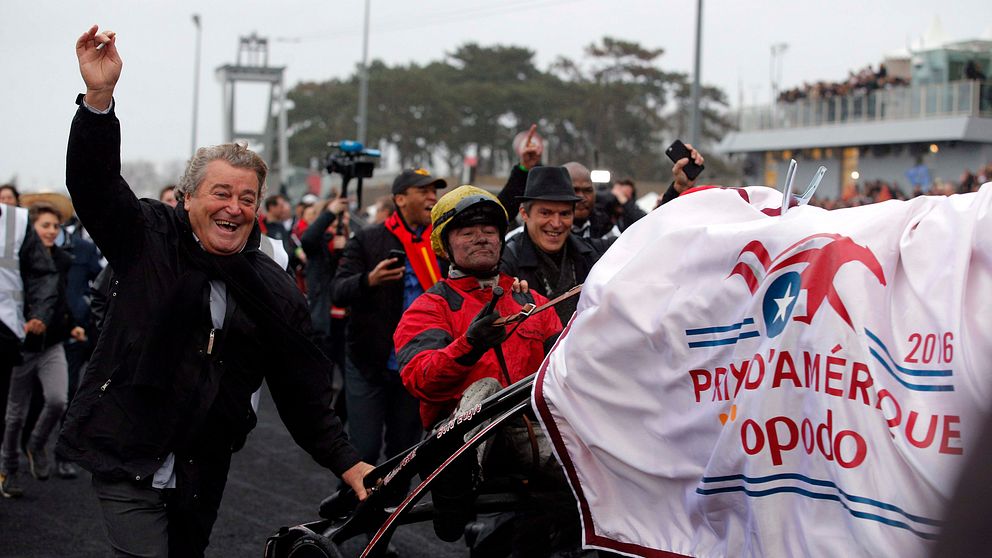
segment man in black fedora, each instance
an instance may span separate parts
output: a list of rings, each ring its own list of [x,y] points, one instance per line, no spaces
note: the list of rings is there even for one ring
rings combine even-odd
[[[501,260],[501,272],[527,281],[530,288],[552,300],[585,280],[592,267],[615,239],[584,239],[571,234],[576,203],[582,199],[575,194],[569,172],[563,167],[534,167],[528,174],[524,194],[518,198],[523,202],[519,210],[524,223],[524,233],[516,235],[508,241]],[[564,325],[575,311],[578,298],[574,297],[554,306]]]

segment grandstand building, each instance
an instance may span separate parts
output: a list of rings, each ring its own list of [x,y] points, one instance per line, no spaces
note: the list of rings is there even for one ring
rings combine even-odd
[[[828,171],[816,195],[831,198],[854,195],[855,184],[876,180],[893,181],[908,195],[917,187],[926,193],[935,179],[956,182],[965,169],[974,172],[992,162],[992,39],[982,39],[917,49],[885,59],[884,67],[865,83],[833,89],[786,92],[772,106],[744,107],[736,115],[739,131],[728,134],[716,149],[743,162],[745,184],[781,185],[791,157],[800,162],[795,189],[801,189],[821,164]]]

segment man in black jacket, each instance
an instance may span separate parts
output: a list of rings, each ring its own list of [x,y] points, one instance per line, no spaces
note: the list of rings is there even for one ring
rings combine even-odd
[[[525,230],[508,241],[501,260],[500,271],[528,282],[528,286],[551,300],[583,282],[594,264],[615,240],[585,239],[573,234],[573,223],[576,205],[582,199],[576,194],[567,170],[563,167],[536,167],[528,172],[524,195],[519,198],[523,201],[520,211]],[[555,305],[555,309],[564,325],[576,309],[577,296]]]
[[[375,463],[384,449],[387,458],[415,444],[423,434],[419,418],[419,402],[402,386],[393,341],[393,333],[405,309],[421,294],[433,286],[444,274],[431,246],[431,211],[437,199],[436,189],[446,187],[446,181],[430,176],[426,169],[404,170],[392,184],[393,199],[397,209],[385,222],[358,230],[346,244],[332,286],[332,301],[338,307],[350,307],[351,313],[346,338],[345,390],[349,418],[349,432],[362,460]]]
[[[203,556],[220,503],[232,454],[240,448],[257,420],[250,399],[265,378],[281,417],[297,443],[364,497],[363,477],[372,467],[358,460],[330,406],[331,389],[325,373],[330,364],[311,341],[306,304],[288,276],[258,249],[260,235],[256,215],[267,170],[263,160],[243,146],[232,144],[198,149],[177,189],[181,202],[176,208],[135,197],[120,174],[120,132],[112,98],[122,65],[112,32],[98,33],[95,25],[78,39],[75,49],[86,88],[70,130],[67,159],[67,185],[80,218],[115,270],[105,324],[82,384],[71,405],[56,451],[91,472],[110,541],[117,555],[168,556]]]

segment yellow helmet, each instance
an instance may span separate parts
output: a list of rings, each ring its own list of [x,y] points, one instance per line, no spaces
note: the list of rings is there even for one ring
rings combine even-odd
[[[446,230],[453,222],[457,225],[464,225],[484,223],[493,224],[499,228],[501,237],[505,236],[508,224],[508,217],[505,209],[495,196],[480,188],[469,185],[464,185],[450,191],[440,198],[432,208],[431,213],[433,227],[431,235],[432,248],[439,257],[450,260],[446,247]]]

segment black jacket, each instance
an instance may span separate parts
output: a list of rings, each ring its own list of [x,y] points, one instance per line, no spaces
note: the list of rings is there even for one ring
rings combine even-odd
[[[578,224],[573,225],[572,230],[574,234],[581,234],[582,237],[588,239],[600,239],[607,236],[612,230],[614,225],[605,208],[596,203],[591,210],[587,221],[589,224],[588,228]]]
[[[331,287],[342,252],[329,250],[328,244],[333,238],[332,234],[325,232],[335,221],[337,217],[334,213],[325,210],[309,225],[300,238],[301,245],[307,257],[306,274],[306,287],[311,310],[311,320],[316,331],[326,336],[330,333]]]
[[[18,253],[20,273],[23,282],[24,300],[24,315],[27,320],[37,318],[48,325],[53,317],[58,296],[58,286],[59,276],[50,254],[37,235],[30,222],[27,226],[26,235]],[[0,321],[0,360],[11,363],[20,361],[21,342],[19,337]],[[0,211],[10,210],[5,206],[0,206]]]
[[[364,374],[377,374],[386,369],[388,359],[393,349],[393,333],[403,313],[404,291],[403,280],[372,287],[368,285],[368,273],[381,261],[388,258],[390,250],[403,250],[403,244],[382,224],[376,224],[357,231],[347,242],[338,266],[332,286],[332,300],[335,306],[352,308],[347,333],[348,358]],[[445,262],[440,261],[442,275],[447,276]],[[430,236],[424,235],[421,241],[430,244]]]
[[[72,264],[69,269],[66,290],[66,298],[76,323],[86,329],[89,336],[91,310],[89,300],[90,282],[95,280],[103,268],[100,261],[102,257],[93,242],[75,235],[65,235],[69,242],[62,248],[72,256]]]
[[[567,259],[573,267],[575,276],[575,283],[549,292],[538,275],[538,270],[541,264],[537,249],[525,229],[507,242],[501,257],[500,271],[514,277],[527,281],[530,288],[550,299],[557,297],[575,285],[583,283],[593,266],[611,245],[614,240],[593,239],[589,240],[580,238],[570,233],[566,241],[566,249]],[[577,298],[555,305],[562,323],[567,323],[575,309]]]
[[[511,171],[506,183],[497,195],[499,201],[507,211],[510,229],[514,228],[519,214],[519,209],[522,203],[518,196],[524,196],[528,172],[521,169],[519,165],[514,165]]]
[[[57,344],[61,344],[69,339],[71,330],[79,324],[75,319],[68,304],[67,291],[68,278],[73,261],[72,255],[54,245],[49,252],[58,273],[57,294],[51,319],[46,323],[46,330],[42,335],[27,334],[23,345],[24,351],[37,352],[47,349]]]
[[[346,244],[332,284],[332,300],[335,306],[350,307],[351,313],[347,331],[347,350],[349,359],[362,373],[375,374],[385,369],[393,346],[392,335],[403,311],[403,280],[371,288],[368,283],[368,273],[381,261],[387,258],[390,250],[403,250],[402,243],[380,223],[357,231]],[[429,238],[424,238],[423,242],[429,242]]]
[[[120,175],[120,125],[113,113],[100,116],[80,107],[71,126],[67,160],[67,184],[77,213],[114,269],[109,305],[103,328],[82,383],[70,407],[57,448],[58,455],[104,477],[142,480],[153,474],[170,452],[190,462],[225,463],[242,444],[256,421],[249,400],[265,378],[282,419],[296,442],[319,463],[339,475],[359,461],[332,410],[327,358],[296,367],[297,353],[321,355],[305,337],[310,334],[307,305],[287,274],[257,249],[260,233],[256,224],[243,253],[225,259],[204,253],[194,241],[186,213],[152,200],[138,200]],[[190,282],[191,276],[221,279],[227,284],[227,303],[223,329],[213,331],[206,282]],[[264,293],[257,298],[273,304],[267,315],[297,334],[284,337],[303,341],[288,348],[270,335],[276,329],[259,316],[258,301],[244,292],[246,282]],[[202,261],[237,264],[236,273],[206,275]],[[180,305],[188,318],[177,328],[166,319],[175,313]],[[199,286],[187,291],[176,290],[183,285]]]

